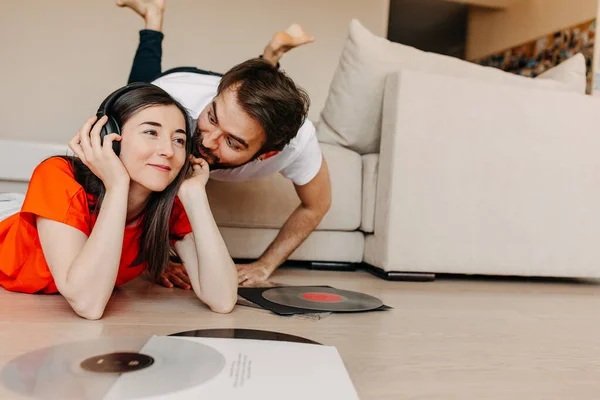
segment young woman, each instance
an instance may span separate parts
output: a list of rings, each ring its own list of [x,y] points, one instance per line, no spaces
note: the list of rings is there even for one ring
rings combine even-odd
[[[8,290],[29,293],[61,293],[78,315],[88,319],[100,319],[114,287],[125,283],[147,271],[156,279],[167,265],[171,245],[182,260],[196,296],[215,312],[226,313],[232,310],[237,298],[237,273],[211,213],[205,190],[210,171],[206,161],[189,156],[190,129],[184,108],[162,89],[150,84],[126,91],[113,101],[107,112],[120,128],[120,135],[114,133],[101,137],[100,132],[108,120],[107,116],[90,118],[68,144],[77,157],[52,157],[41,163],[34,171],[20,212],[0,222],[0,285]],[[113,142],[119,142],[118,156],[113,147]]]

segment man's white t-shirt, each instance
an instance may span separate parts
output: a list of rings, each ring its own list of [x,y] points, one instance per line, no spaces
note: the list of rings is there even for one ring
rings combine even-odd
[[[285,148],[276,155],[266,160],[255,160],[236,168],[211,171],[210,175],[213,179],[225,181],[244,181],[264,177],[278,172],[299,186],[307,184],[315,177],[321,166],[322,160],[322,155],[314,126],[311,121],[306,120],[296,135]],[[194,120],[194,127],[198,117],[202,111],[216,96],[221,77],[191,72],[175,72],[164,75],[152,82],[166,91],[183,105]]]

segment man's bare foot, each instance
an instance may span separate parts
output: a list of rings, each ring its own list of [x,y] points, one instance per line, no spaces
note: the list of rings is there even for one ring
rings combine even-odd
[[[277,32],[266,46],[262,57],[264,58],[275,66],[283,54],[296,47],[313,42],[315,38],[307,33],[299,24],[291,24],[285,31]]]
[[[166,4],[165,3],[166,0],[117,0],[116,5],[120,7],[126,7],[133,10],[145,20],[146,29],[162,31],[162,23]]]

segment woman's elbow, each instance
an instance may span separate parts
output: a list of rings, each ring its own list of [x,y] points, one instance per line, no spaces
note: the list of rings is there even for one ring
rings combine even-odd
[[[225,297],[218,299],[206,299],[200,298],[213,312],[221,314],[227,314],[232,312],[234,308],[237,301],[237,290],[232,296]]]
[[[96,304],[86,299],[87,300],[80,299],[78,300],[67,298],[67,300],[76,314],[85,319],[90,320],[98,320],[102,318],[105,310],[105,305]]]
[[[213,312],[221,314],[227,314],[232,312],[235,306],[235,302],[231,304],[221,304],[209,305],[210,308]]]
[[[82,290],[81,288],[67,285],[62,282],[57,282],[57,287],[60,293],[66,300],[76,314],[85,319],[92,320],[97,320],[102,318],[109,298],[105,298],[97,293],[89,290]]]
[[[81,317],[88,320],[98,320],[102,318],[104,313],[104,309],[91,309],[79,308],[73,307],[73,310]]]

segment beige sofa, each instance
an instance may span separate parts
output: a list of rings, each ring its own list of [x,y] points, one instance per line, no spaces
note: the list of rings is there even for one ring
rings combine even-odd
[[[600,277],[600,251],[594,242],[600,238],[600,138],[600,100],[585,94],[585,63],[580,54],[533,80],[439,55],[425,53],[374,36],[354,20],[327,101],[316,127],[331,173],[333,196],[331,209],[318,228],[291,257],[292,261],[313,261],[323,267],[329,262],[364,266],[386,278],[427,279],[438,273],[569,277]],[[210,182],[209,189],[211,205],[233,257],[250,260],[259,257],[298,202],[291,184],[278,175],[245,184]]]

